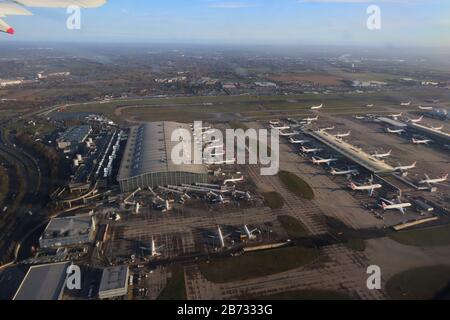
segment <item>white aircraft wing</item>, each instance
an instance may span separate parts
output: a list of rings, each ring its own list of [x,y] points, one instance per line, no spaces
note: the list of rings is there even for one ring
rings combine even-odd
[[[16,15],[29,16],[33,14],[28,10],[24,7],[58,8],[66,8],[75,5],[81,8],[92,8],[99,7],[105,4],[107,0],[0,0],[0,18],[4,18],[8,16]],[[4,33],[14,34],[14,30],[8,23],[1,19],[0,20],[0,32],[6,32]]]

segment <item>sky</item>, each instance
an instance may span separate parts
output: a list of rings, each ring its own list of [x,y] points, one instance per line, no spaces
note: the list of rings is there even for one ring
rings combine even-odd
[[[450,47],[450,1],[445,0],[254,0],[224,1],[220,0],[109,0],[103,7],[92,9],[83,9],[81,14],[81,30],[68,30],[65,25],[68,15],[64,9],[44,9],[30,8],[34,16],[10,16],[4,19],[17,30],[15,36],[0,34],[0,41],[46,41],[109,42],[220,44],[310,45],[398,46],[421,47]],[[368,18],[367,9],[370,4],[379,5],[381,16],[381,30],[368,30],[366,23]]]

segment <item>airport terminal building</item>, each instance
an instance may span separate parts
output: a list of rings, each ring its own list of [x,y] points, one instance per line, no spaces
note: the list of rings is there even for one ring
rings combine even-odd
[[[180,165],[174,164],[171,160],[172,150],[179,142],[171,142],[171,136],[173,131],[180,128],[190,130],[190,125],[173,122],[150,122],[138,126],[132,127],[130,132],[117,179],[123,192],[135,191],[138,187],[142,188],[172,185],[189,184],[200,182],[207,182],[208,172],[205,165],[197,164],[188,164]]]

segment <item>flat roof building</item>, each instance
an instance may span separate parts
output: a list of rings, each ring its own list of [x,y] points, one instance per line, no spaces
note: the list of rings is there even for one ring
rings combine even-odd
[[[385,117],[379,117],[378,120],[383,123],[397,128],[405,128],[407,125],[404,123],[400,121],[392,119]]]
[[[40,246],[42,248],[56,248],[66,246],[78,245],[92,242],[94,240],[95,228],[95,221],[93,216],[87,215],[78,215],[80,216],[75,216],[51,219],[39,240]]]
[[[376,174],[386,174],[394,172],[394,168],[383,161],[376,158],[368,154],[359,148],[348,143],[324,131],[306,131],[306,133],[310,135],[322,143],[326,145],[351,161],[363,167],[369,171]]]
[[[99,288],[99,298],[103,300],[104,299],[111,299],[121,297],[127,295],[128,289],[129,267],[125,265],[117,266],[103,269],[102,277]]]
[[[60,263],[48,264],[29,267],[30,268],[13,298],[13,300],[61,300],[65,287],[67,275],[67,269],[70,265],[70,262],[64,262]]]
[[[173,148],[180,142],[171,142],[171,134],[178,129],[185,129],[191,131],[190,125],[173,122],[151,122],[138,126],[132,127],[130,132],[117,179],[123,192],[129,192],[141,188],[171,185],[189,184],[197,182],[207,182],[208,174],[206,166],[202,164],[175,164],[171,159],[171,155]]]
[[[438,142],[449,145],[450,143],[450,134],[445,132],[428,127],[422,125],[417,123],[408,123],[408,127],[409,129],[424,135]]]
[[[85,141],[91,132],[92,130],[91,126],[87,125],[82,125],[80,126],[72,127],[63,133],[61,137],[57,141],[59,149],[63,150],[72,149]]]

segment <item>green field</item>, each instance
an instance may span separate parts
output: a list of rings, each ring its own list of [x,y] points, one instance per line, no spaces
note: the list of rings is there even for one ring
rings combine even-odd
[[[299,221],[295,218],[287,215],[282,215],[277,217],[278,220],[287,233],[290,238],[293,239],[303,237],[305,237],[309,235],[309,233],[306,227]]]
[[[259,300],[355,300],[352,297],[344,293],[339,292],[335,291],[310,289],[312,290],[303,290],[289,291],[261,297],[254,298],[252,299]]]
[[[447,226],[443,226],[425,229],[405,231],[390,234],[390,238],[402,244],[413,246],[441,246],[450,245],[450,225],[445,225]]]
[[[289,247],[285,248],[255,252],[241,255],[241,256],[225,258],[214,260],[208,263],[205,262],[200,264],[200,269],[203,275],[210,281],[216,283],[223,283],[243,280],[260,277],[283,272],[309,264],[319,257],[319,253],[317,249],[297,247]]]
[[[186,300],[186,296],[185,279],[183,267],[175,267],[171,269],[172,276],[167,282],[166,286],[160,294],[156,300]]]
[[[279,171],[278,176],[282,182],[290,192],[301,198],[311,200],[314,198],[314,192],[312,188],[302,179],[296,175],[290,172],[284,171]]]
[[[267,193],[262,193],[263,198],[264,196],[264,201],[265,205],[272,209],[279,209],[283,207],[284,203],[284,201],[281,195],[277,192],[265,192]]]
[[[444,289],[449,290],[450,286],[450,266],[445,266],[435,266],[412,269],[395,275],[387,281],[386,288],[387,292],[391,299],[400,300],[430,300],[444,294]]]

